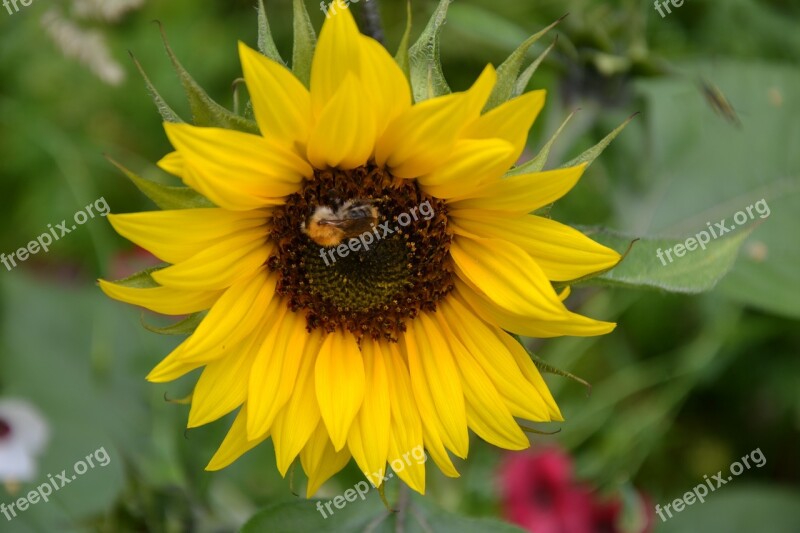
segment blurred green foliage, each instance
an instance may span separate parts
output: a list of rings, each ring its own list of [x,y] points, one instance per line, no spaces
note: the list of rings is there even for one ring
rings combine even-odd
[[[800,464],[800,358],[800,242],[795,234],[800,220],[800,71],[800,34],[795,31],[800,5],[789,0],[690,1],[662,19],[649,2],[458,0],[451,6],[441,45],[445,77],[454,91],[467,87],[488,61],[498,66],[521,41],[566,13],[570,15],[530,51],[531,58],[559,38],[529,86],[548,89],[548,105],[533,130],[529,150],[534,154],[571,111],[581,108],[553,148],[550,167],[573,158],[637,110],[642,113],[594,164],[575,190],[553,207],[552,218],[572,224],[605,226],[628,235],[680,240],[764,198],[771,215],[754,223],[730,275],[710,293],[699,297],[590,287],[576,290],[570,301],[586,315],[619,322],[616,332],[599,339],[569,338],[528,342],[541,357],[592,382],[592,395],[570,380],[548,379],[567,419],[557,436],[533,438],[535,443],[556,442],[573,452],[580,476],[612,493],[639,488],[655,503],[667,503],[755,448],[763,450],[767,465],[747,471],[730,486],[666,524],[663,530],[798,531]],[[210,474],[202,470],[227,429],[225,422],[183,433],[188,408],[163,402],[163,397],[180,398],[190,392],[194,376],[169,385],[145,385],[143,375],[177,343],[139,328],[140,312],[104,298],[92,283],[97,276],[118,277],[119,253],[131,249],[102,219],[95,219],[10,272],[0,269],[0,395],[26,397],[42,408],[54,427],[54,439],[40,469],[56,473],[102,445],[113,457],[110,467],[84,476],[48,505],[38,505],[13,523],[13,531],[96,529],[106,531],[230,531],[264,507],[281,501],[316,514],[312,502],[297,501],[275,469],[270,445],[266,443],[223,472]],[[86,28],[102,32],[127,78],[117,87],[105,84],[74,59],[67,59],[43,31],[40,18],[54,6],[69,12],[68,2],[36,2],[12,16],[0,9],[0,224],[0,250],[9,253],[102,195],[115,213],[154,207],[102,155],[106,153],[149,178],[164,179],[152,164],[170,150],[158,115],[126,51],[132,51],[173,109],[187,118],[190,112],[152,20],[160,20],[184,65],[219,103],[232,107],[231,82],[241,75],[236,52],[237,39],[256,45],[255,9],[251,0],[204,3],[178,0],[148,3],[117,22],[81,21]],[[492,479],[503,454],[475,439],[460,480],[445,479],[429,468],[428,500],[453,513],[497,517],[499,493]],[[274,37],[284,58],[291,55],[291,2],[267,1]],[[404,1],[380,0],[389,49],[394,51],[406,24]],[[740,124],[716,113],[706,87],[716,87],[730,103]],[[359,473],[351,467],[323,488],[326,499],[358,481]],[[414,38],[435,6],[433,1],[414,1]],[[382,508],[373,493],[362,507],[364,517]],[[318,29],[324,15],[309,1],[312,22]],[[12,499],[0,488],[0,502]]]

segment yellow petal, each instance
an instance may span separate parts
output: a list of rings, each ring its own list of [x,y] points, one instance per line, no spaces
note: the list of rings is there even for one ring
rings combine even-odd
[[[464,398],[460,380],[455,377],[459,374],[452,355],[437,324],[423,312],[414,321],[408,324],[408,330],[404,336],[406,344],[410,376],[415,398],[424,419],[431,418],[445,446],[458,456],[464,458],[468,454],[469,443]]]
[[[514,419],[505,402],[498,392],[494,385],[472,355],[451,332],[444,323],[440,321],[457,366],[461,376],[466,404],[466,413],[468,424],[479,437],[496,446],[513,450],[520,450],[529,447],[529,441]]]
[[[546,92],[541,90],[526,93],[507,102],[489,111],[467,127],[463,134],[465,138],[476,139],[499,138],[507,141],[513,145],[514,149],[505,161],[507,170],[520,156],[526,146],[529,131],[544,104]]]
[[[198,427],[216,420],[234,410],[245,402],[247,398],[247,383],[257,350],[257,340],[262,337],[252,334],[247,341],[240,343],[238,349],[225,357],[209,363],[203,371],[194,389],[188,423],[189,428]]]
[[[365,377],[363,359],[353,334],[336,331],[325,338],[316,362],[315,375],[316,396],[319,403],[322,419],[336,451],[341,450],[345,445],[350,427],[364,400],[365,388]]]
[[[127,287],[100,279],[98,283],[102,291],[111,298],[127,303],[143,307],[152,311],[167,315],[179,315],[190,314],[210,308],[224,292],[219,290],[186,290],[163,287],[143,288],[137,288]]]
[[[109,214],[107,218],[117,232],[130,241],[147,250],[160,259],[169,263],[177,263],[188,259],[214,243],[240,231],[260,227],[266,235],[267,210],[243,211],[231,211],[215,208],[201,208],[144,212],[124,214]]]
[[[252,438],[270,429],[277,414],[288,402],[294,391],[302,359],[309,356],[306,350],[306,340],[308,336],[304,314],[287,311],[280,322],[275,323],[267,339],[261,346],[253,366],[249,382],[250,416],[248,429]],[[318,346],[310,347],[316,351]]]
[[[429,173],[439,166],[449,153],[465,126],[479,117],[480,112],[493,88],[496,81],[496,72],[491,66],[487,67],[469,91],[433,98],[413,106],[393,121],[376,145],[375,157],[378,165],[387,165],[394,175],[405,178],[412,178]]]
[[[181,352],[183,361],[210,361],[228,355],[235,344],[246,338],[269,317],[268,305],[277,305],[278,299],[273,303],[278,276],[262,266],[255,273],[240,280],[228,289],[215,303],[192,335],[183,342],[176,350]]]
[[[390,431],[390,403],[388,391],[389,383],[383,353],[377,341],[366,338],[362,340],[361,351],[363,358],[365,377],[365,400],[349,431],[347,442],[351,453],[362,472],[368,476],[385,468],[389,451]],[[382,476],[376,484],[382,483]]]
[[[330,167],[349,169],[364,165],[372,154],[375,144],[375,118],[372,109],[364,103],[364,89],[355,76],[348,74],[341,83],[338,90],[322,111],[311,133],[307,151],[308,159],[316,168],[323,169]]]
[[[529,254],[541,268],[547,278],[554,281],[565,281],[577,279],[595,272],[606,270],[617,264],[621,257],[617,252],[597,243],[578,231],[555,221],[532,215],[509,217],[498,213],[479,210],[454,210],[449,213],[453,222],[453,229],[457,233],[462,229],[471,234],[484,237],[501,239],[513,243]]]
[[[408,369],[395,343],[390,343],[387,350],[385,346],[383,352],[385,357],[387,370],[390,376],[387,389],[390,401],[391,423],[391,434],[389,452],[389,458],[390,462],[409,452],[418,456],[424,453],[424,447],[422,423],[418,409],[412,391]],[[425,463],[416,461],[402,470],[396,471],[397,475],[413,489],[421,494],[425,493]]]
[[[441,302],[439,319],[447,325],[472,356],[503,398],[511,414],[531,420],[549,421],[546,407],[539,397],[536,389],[525,378],[511,353],[494,335],[492,327],[481,320],[455,295]]]
[[[528,214],[559,199],[572,189],[585,170],[586,165],[582,164],[574,167],[508,177],[499,179],[493,183],[488,184],[475,191],[467,191],[462,199],[455,200],[448,205],[455,209],[479,209],[499,211],[509,214]]]
[[[255,447],[268,438],[268,434],[253,440],[248,440],[246,428],[247,424],[247,404],[245,404],[239,412],[221,446],[206,467],[206,471],[215,471],[220,470],[228,466],[234,462],[245,453]]]
[[[438,198],[449,198],[464,195],[467,191],[476,189],[484,183],[499,178],[508,168],[507,160],[514,150],[513,144],[501,139],[469,139],[456,141],[450,156],[445,159],[439,167],[432,172],[416,178],[425,192]]]
[[[347,465],[351,457],[349,450],[345,448],[338,451],[335,450],[324,424],[321,421],[300,454],[301,464],[309,479],[307,489],[307,497],[311,498],[322,484]]]
[[[407,79],[397,63],[382,45],[370,37],[361,36],[361,45],[363,65],[360,77],[365,92],[363,96],[369,100],[376,119],[376,136],[380,137],[392,121],[411,107],[412,101],[410,87]]]
[[[327,18],[322,27],[313,57],[310,82],[311,92],[311,103],[314,116],[320,117],[338,91],[349,73],[357,76],[361,73],[362,39],[355,22],[349,9],[341,9],[333,16]],[[359,95],[363,99],[365,95]]]
[[[186,124],[165,123],[164,128],[171,143],[183,156],[185,163],[184,181],[220,207],[233,210],[246,210],[284,203],[280,198],[293,193],[299,189],[302,179],[313,175],[311,167],[290,149],[260,136],[225,129],[196,127]]]
[[[316,329],[309,334],[293,394],[284,408],[277,415],[272,425],[272,433],[275,450],[277,467],[282,476],[286,475],[287,470],[308,441],[320,421],[320,412],[315,390],[314,373],[316,360],[322,340],[320,330]]]
[[[495,328],[495,334],[505,345],[512,354],[518,365],[528,381],[535,387],[548,409],[550,418],[554,421],[563,421],[564,419],[554,399],[541,374],[531,359],[524,347],[515,339],[499,328]]]
[[[478,289],[465,280],[457,280],[455,284],[457,290],[467,303],[474,313],[490,324],[495,324],[508,331],[521,335],[539,338],[547,338],[567,335],[572,336],[591,336],[607,334],[615,328],[616,324],[592,319],[575,313],[569,312],[561,316],[554,316],[543,319],[534,319],[529,316],[512,313],[497,305]]]
[[[256,120],[264,137],[277,143],[305,146],[308,138],[311,119],[311,107],[309,91],[288,69],[239,41],[239,52],[245,79],[252,104]]]
[[[210,246],[186,260],[153,273],[152,278],[161,285],[178,289],[192,290],[207,289],[223,289],[232,285],[237,281],[251,274],[264,264],[274,247],[274,243],[268,240],[268,236],[260,227],[252,230],[246,230]]]
[[[179,152],[173,151],[165,156],[156,163],[159,168],[175,176],[182,177],[184,173],[185,165],[183,157]]]
[[[456,234],[451,247],[451,253],[459,277],[469,281],[480,289],[484,295],[500,307],[513,313],[539,318],[561,317],[566,311],[562,303],[558,298],[552,286],[536,263],[516,245],[497,239],[468,238]]]

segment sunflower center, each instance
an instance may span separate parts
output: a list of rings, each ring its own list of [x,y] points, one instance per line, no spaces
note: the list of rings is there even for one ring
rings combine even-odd
[[[12,432],[12,429],[9,423],[4,420],[5,419],[0,418],[0,441],[4,440],[10,437]]]
[[[329,333],[338,329],[350,331],[360,339],[363,335],[395,341],[399,333],[406,330],[405,321],[416,317],[420,310],[435,311],[438,301],[453,289],[452,279],[453,273],[448,260],[451,237],[447,231],[446,203],[422,192],[413,180],[402,180],[379,168],[367,166],[349,170],[315,171],[315,177],[305,182],[302,190],[288,197],[287,202],[273,211],[273,227],[271,236],[276,243],[276,251],[269,261],[270,268],[281,273],[276,292],[288,298],[291,310],[305,312],[308,329],[321,328]]]

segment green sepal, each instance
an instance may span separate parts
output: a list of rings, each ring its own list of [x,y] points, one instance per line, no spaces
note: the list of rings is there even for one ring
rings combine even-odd
[[[512,93],[512,97],[516,97],[522,95],[525,91],[532,77],[542,62],[552,50],[558,42],[558,36],[556,35],[555,39],[523,72],[519,77],[516,82]]]
[[[150,267],[125,278],[113,281],[114,284],[130,288],[142,289],[155,288],[160,286],[152,277],[152,273],[167,267],[165,264],[160,266]]]
[[[592,386],[588,382],[583,379],[578,377],[571,373],[556,367],[551,364],[546,362],[534,354],[529,352],[529,354],[534,364],[540,372],[556,375],[569,379],[586,387],[587,389],[587,394],[591,394]]]
[[[567,116],[567,117],[535,157],[523,164],[513,168],[505,176],[513,176],[541,171],[544,167],[547,161],[551,149],[553,145],[562,132],[565,127],[575,114],[575,110]]]
[[[144,328],[152,332],[164,335],[189,335],[193,333],[200,324],[207,313],[205,312],[197,312],[199,313],[194,313],[183,319],[169,326],[159,327],[148,324],[144,319],[144,313],[139,320]]]
[[[316,34],[311,22],[304,0],[293,0],[294,22],[293,21],[294,39],[292,61],[292,70],[295,75],[306,87],[310,86],[311,69],[316,41]]]
[[[521,44],[500,66],[497,70],[497,82],[492,93],[489,98],[484,111],[488,111],[510,99],[517,85],[520,71],[525,60],[526,54],[532,45],[551,29],[563,20],[566,14],[547,27],[533,35]]]
[[[236,130],[248,133],[259,134],[258,126],[254,121],[248,120],[234,113],[215,102],[184,68],[172,50],[166,37],[163,26],[159,25],[165,49],[181,82],[188,98],[193,119],[193,124],[197,126],[210,127],[217,127]]]
[[[440,42],[439,35],[446,16],[449,5],[452,0],[440,0],[438,7],[434,12],[425,29],[416,42],[409,50],[409,69],[414,101],[419,102],[435,97],[451,93],[443,72],[440,59]]]
[[[129,51],[129,54],[141,76],[144,80],[147,90],[156,106],[159,113],[165,122],[176,123],[182,123],[184,122],[170,106],[166,102],[152,83],[140,63],[136,58],[133,53]]]
[[[620,125],[594,146],[581,154],[572,160],[560,166],[559,168],[565,168],[577,166],[584,163],[589,167],[594,161],[623,130],[639,113],[637,112],[629,117]]]
[[[191,188],[164,185],[142,177],[131,171],[110,157],[106,155],[106,158],[115,166],[126,175],[140,191],[157,205],[162,210],[214,207],[214,204]]]
[[[285,65],[284,61],[281,57],[278,51],[273,38],[266,11],[263,0],[259,0],[258,7],[258,34],[257,45],[260,52],[267,57],[281,64]]]
[[[398,64],[408,80],[410,81],[409,52],[409,44],[412,27],[412,16],[411,1],[408,0],[406,4],[407,18],[406,26],[398,48],[398,50],[394,57],[397,64]]]
[[[524,424],[518,423],[521,430],[525,432],[530,434],[551,436],[557,434],[561,432],[561,428],[551,432],[540,430],[531,427]]]

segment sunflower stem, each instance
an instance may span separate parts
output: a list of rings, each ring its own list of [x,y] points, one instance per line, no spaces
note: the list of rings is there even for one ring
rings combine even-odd
[[[362,21],[364,28],[364,33],[375,39],[382,44],[385,44],[385,37],[378,7],[378,0],[366,0],[361,6]]]

